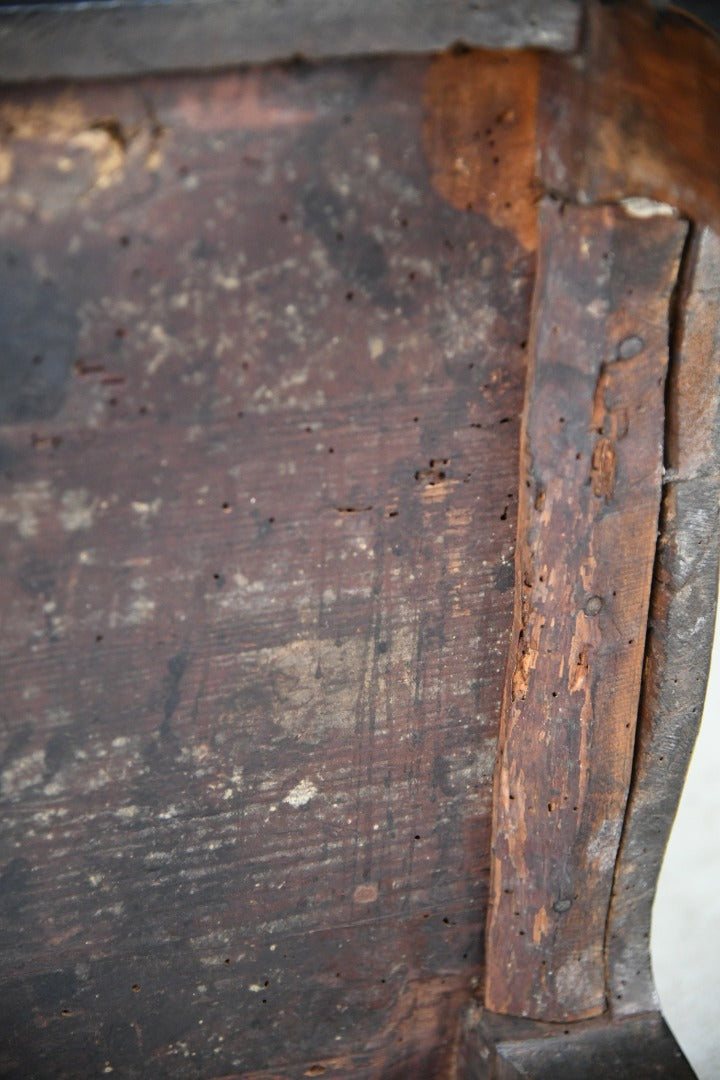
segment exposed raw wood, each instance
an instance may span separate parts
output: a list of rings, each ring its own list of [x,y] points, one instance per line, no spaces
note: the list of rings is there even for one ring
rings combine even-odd
[[[626,0],[607,4],[595,0],[588,5],[586,35],[580,54],[571,58],[547,55],[542,65],[540,98],[539,169],[544,186],[579,202],[617,201],[632,196],[655,199],[677,207],[695,221],[720,227],[720,140],[717,136],[717,118],[720,107],[720,40],[674,8]]]
[[[552,1020],[580,1019],[605,1008],[604,936],[606,915],[630,775],[661,487],[669,308],[686,230],[684,222],[663,216],[640,222],[616,208],[580,209],[545,200],[540,211],[540,254],[524,421],[517,552],[514,644],[508,667],[495,786],[491,894],[488,922],[486,1005],[494,1011]]]
[[[720,242],[714,232],[700,230],[686,259],[687,272],[678,300],[670,384],[667,399],[666,481],[652,599],[633,779],[616,874],[607,938],[609,994],[614,1013],[628,1014],[656,1007],[648,946],[652,901],[663,855],[702,711],[712,643],[718,573],[720,470]]]
[[[537,53],[471,51],[443,53],[432,62],[426,86],[426,121],[424,127],[425,146],[432,173],[432,183],[440,195],[456,208],[485,216],[499,227],[509,229],[530,252],[536,249],[538,187],[535,176],[539,59]]]

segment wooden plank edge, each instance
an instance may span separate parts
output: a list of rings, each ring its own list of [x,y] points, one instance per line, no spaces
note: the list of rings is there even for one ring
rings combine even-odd
[[[606,938],[608,998],[616,1016],[658,1008],[649,953],[651,914],[657,880],[701,719],[711,655],[720,559],[720,238],[708,228],[690,234],[677,300],[666,408],[666,470],[633,773],[616,870]]]
[[[475,1004],[466,1010],[461,1020],[455,1080],[559,1080],[606,1080],[609,1075],[615,1080],[649,1080],[660,1075],[669,1080],[692,1080],[694,1074],[659,1012],[648,1012],[621,1019],[612,1019],[606,1014],[599,1018],[562,1025],[492,1014]]]
[[[630,197],[640,202],[647,199],[675,206],[688,219],[720,229],[720,140],[714,137],[715,120],[720,104],[720,37],[689,14],[673,6],[654,4],[646,0],[588,0],[578,53],[570,57],[546,54],[541,65],[539,104],[538,175],[544,189],[583,206],[617,202]]]
[[[142,4],[89,0],[81,5],[16,4],[0,8],[0,82],[20,82],[61,78],[82,79],[221,68],[302,58],[312,60],[395,53],[424,53],[446,49],[456,43],[493,49],[530,47],[561,52],[576,49],[582,8],[575,0],[517,0],[512,4],[499,0],[478,4],[409,0],[286,0],[285,4],[263,0],[150,0]]]

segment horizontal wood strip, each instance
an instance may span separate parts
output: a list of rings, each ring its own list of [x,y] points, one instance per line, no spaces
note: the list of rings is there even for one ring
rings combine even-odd
[[[0,65],[4,82],[54,78],[93,78],[145,73],[211,69],[278,60],[335,58],[394,53],[423,53],[446,48],[459,41],[487,48],[535,48],[569,50],[575,48],[582,14],[575,0],[521,0],[485,0],[481,3],[439,2],[435,0],[341,0],[290,0],[270,4],[265,0],[171,0],[144,0],[117,5],[98,0],[86,0],[81,4],[34,4],[31,11],[0,6]]]
[[[590,2],[582,51],[573,57],[545,55],[541,64],[538,153],[539,175],[544,188],[585,204],[641,197],[669,203],[697,222],[720,227],[720,141],[715,133],[720,102],[720,40],[681,11],[665,6],[623,0],[611,4]]]

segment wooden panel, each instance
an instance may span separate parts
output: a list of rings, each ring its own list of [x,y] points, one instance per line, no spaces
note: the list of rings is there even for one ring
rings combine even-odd
[[[551,1020],[579,1019],[605,1009],[604,930],[630,774],[663,465],[664,395],[670,303],[687,226],[670,216],[639,223],[617,208],[580,209],[546,200],[540,215],[540,255],[524,425],[516,571],[515,645],[508,664],[495,791],[491,901],[489,917],[486,1004],[491,1010]]]
[[[5,1076],[280,1077],[455,1078],[457,1017],[483,982],[493,771],[507,656],[487,999],[492,1007],[561,1020],[604,1008],[603,935],[630,765],[660,488],[669,307],[686,225],[672,216],[637,221],[657,206],[585,209],[544,202],[525,459],[517,451],[537,244],[535,157],[539,108],[543,183],[578,202],[647,194],[712,219],[717,150],[705,144],[716,81],[696,77],[718,54],[674,17],[658,17],[644,55],[638,43],[651,24],[624,5],[592,9],[584,52],[574,59],[458,48],[439,58],[278,67],[223,75],[3,91],[0,109],[0,251],[0,568],[3,735],[0,745],[0,981],[7,1020],[0,1037],[0,1069]],[[662,549],[648,671],[669,660],[660,622],[684,588],[682,531],[706,545],[675,628],[684,632],[694,598],[711,596],[715,517],[696,515],[717,493],[712,454],[717,393],[705,394],[704,361],[715,332],[702,286],[671,313],[690,343],[669,384],[683,406],[669,412]],[[658,770],[660,741],[673,738],[672,695],[644,704],[637,779],[650,793],[633,792],[616,889],[609,975],[617,1012],[649,1000],[638,938],[662,838],[644,823],[676,795],[687,746],[669,770]],[[508,1034],[503,1075],[604,1055],[644,1038],[644,1064],[684,1065],[655,1014],[621,1029],[607,1012],[598,1025]],[[337,7],[317,50],[390,49],[395,31],[383,5],[369,39],[349,8]],[[133,54],[120,30],[90,60],[124,70],[188,61],[178,38],[163,59],[150,32]],[[508,6],[474,5],[472,40],[515,46],[527,39]],[[418,15],[404,49],[445,40],[456,9],[446,6],[439,24]],[[198,41],[234,49],[214,5]],[[682,125],[664,106],[680,92],[701,118]],[[266,22],[268,56],[293,26],[290,16]],[[577,5],[552,5],[562,33],[577,26]],[[513,566],[519,472],[523,478],[517,580]],[[486,1047],[457,1066],[484,1076]],[[641,955],[638,980],[623,1002],[627,968]],[[503,32],[497,41],[476,29],[488,15]],[[698,266],[712,267],[712,238],[705,236]],[[170,8],[148,4],[149,26]]]
[[[465,1080],[607,1080],[610,1071],[617,1080],[694,1080],[695,1075],[658,1012],[640,1014],[622,1020],[612,1019],[607,1014],[591,1020],[579,1021],[567,1026],[487,1013],[476,1006],[468,1008],[463,1023],[459,1042],[458,1075]]]
[[[4,327],[0,510],[3,685],[1,1070],[6,1077],[159,1076],[443,1076],[460,1004],[482,976],[482,932],[488,885],[491,791],[502,685],[512,619],[518,440],[534,262],[509,229],[452,207],[433,191],[421,144],[426,61],[387,61],[70,88],[5,91],[1,110],[7,183],[0,196],[0,302]]]

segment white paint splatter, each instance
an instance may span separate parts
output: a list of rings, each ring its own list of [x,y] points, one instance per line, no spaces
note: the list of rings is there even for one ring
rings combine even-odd
[[[635,196],[631,196],[621,200],[621,204],[629,216],[640,219],[646,219],[658,216],[673,217],[677,216],[677,212],[675,208],[668,204],[643,197]]]
[[[145,622],[151,621],[156,607],[155,601],[145,596],[140,595],[132,600],[127,611],[119,621],[124,625],[139,625]]]
[[[293,788],[283,800],[294,808],[298,808],[307,804],[318,792],[317,787],[309,780],[303,779]]]
[[[374,336],[369,339],[368,346],[371,359],[375,360],[380,358],[385,353],[385,343],[381,337]]]
[[[35,537],[38,532],[38,516],[46,510],[50,499],[50,487],[48,481],[42,480],[34,483],[18,487],[4,504],[0,504],[0,524],[14,525],[22,538],[29,539]]]
[[[147,369],[147,374],[153,376],[165,361],[170,354],[175,344],[174,340],[165,330],[161,324],[154,324],[150,329],[149,338],[151,343],[156,349],[155,355],[149,363]]]
[[[226,291],[232,291],[236,290],[240,287],[241,281],[239,277],[233,274],[223,274],[218,268],[212,275],[213,283]]]
[[[9,797],[17,796],[25,789],[41,782],[45,768],[45,755],[43,750],[36,750],[17,759],[7,766],[0,777],[0,790],[4,796]]]
[[[591,316],[598,319],[603,319],[607,317],[609,308],[608,300],[597,298],[587,305],[586,309]]]
[[[89,528],[93,525],[94,513],[98,500],[90,498],[89,494],[84,488],[67,490],[61,498],[61,506],[58,515],[66,531],[70,532]]]
[[[150,502],[138,501],[131,502],[131,509],[139,517],[141,525],[145,525],[150,516],[155,516],[159,513],[162,503],[162,499],[159,496]]]

